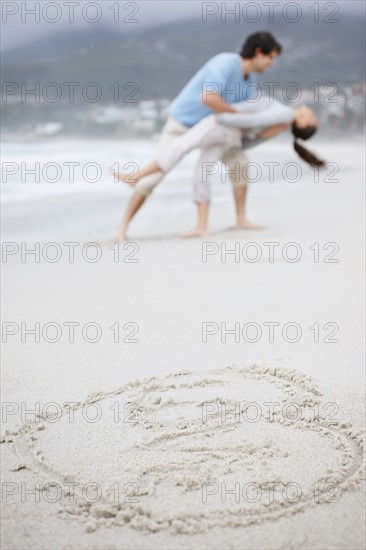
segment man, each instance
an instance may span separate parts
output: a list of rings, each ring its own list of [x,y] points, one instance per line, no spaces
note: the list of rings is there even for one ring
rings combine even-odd
[[[209,114],[215,113],[236,113],[235,103],[249,99],[253,94],[255,80],[252,73],[262,73],[268,68],[272,66],[273,60],[281,53],[282,48],[270,33],[260,32],[248,37],[240,53],[221,53],[210,59],[191,79],[172,103],[169,108],[169,117],[162,131],[158,145],[158,152],[162,150],[166,145],[192,127]],[[248,229],[256,227],[246,219],[245,212],[247,189],[247,183],[243,168],[247,161],[244,153],[240,150],[233,150],[226,154],[220,159],[227,167],[232,182],[238,228]],[[124,239],[128,225],[153,190],[165,176],[162,171],[139,181],[129,202],[125,216],[118,233],[118,238]],[[206,227],[209,202],[197,202],[199,225],[189,236],[205,234],[201,228]],[[197,167],[203,162],[199,158]]]

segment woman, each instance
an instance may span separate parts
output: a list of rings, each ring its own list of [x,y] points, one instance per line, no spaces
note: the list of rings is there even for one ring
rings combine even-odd
[[[326,163],[298,143],[298,139],[307,140],[316,132],[318,123],[317,119],[313,111],[305,105],[294,109],[270,98],[262,98],[255,103],[244,101],[237,104],[238,113],[222,113],[209,115],[181,136],[177,138],[160,153],[151,164],[131,174],[117,174],[118,179],[132,186],[136,185],[140,178],[147,176],[159,171],[167,173],[178,163],[181,158],[195,148],[203,149],[194,178],[194,194],[193,198],[198,208],[198,219],[196,229],[185,236],[202,236],[207,235],[207,225],[210,183],[212,176],[207,170],[203,174],[203,168],[213,164],[232,148],[250,148],[272,137],[285,130],[291,124],[292,133],[294,138],[294,149],[301,158],[311,166],[322,166]]]

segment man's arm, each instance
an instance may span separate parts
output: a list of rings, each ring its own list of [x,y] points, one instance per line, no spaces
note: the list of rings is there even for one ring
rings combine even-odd
[[[289,127],[290,123],[283,123],[285,124],[280,124],[271,126],[260,132],[256,134],[256,138],[267,139],[273,137],[287,129]]]
[[[242,143],[242,148],[245,150],[256,146],[273,137],[282,132],[288,128],[290,124],[288,122],[283,124],[279,124],[271,126],[267,128],[256,134],[254,138],[252,137],[248,137],[245,133],[241,141]]]
[[[202,85],[202,89],[201,100],[204,105],[214,112],[219,113],[236,113],[239,111],[229,103],[225,101],[225,92],[227,83],[231,81],[236,73],[236,65],[237,61],[231,60],[229,63],[219,55],[214,57],[209,61]]]
[[[204,92],[201,97],[201,100],[203,104],[213,111],[219,113],[235,113],[239,112],[238,110],[233,108],[231,105],[224,101],[220,95],[213,92]]]

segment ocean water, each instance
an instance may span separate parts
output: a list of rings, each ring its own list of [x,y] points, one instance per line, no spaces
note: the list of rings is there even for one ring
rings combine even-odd
[[[131,194],[131,188],[120,182],[115,182],[109,171],[109,167],[118,165],[121,171],[127,163],[135,163],[140,167],[152,159],[156,144],[153,140],[120,142],[114,141],[60,140],[51,139],[43,142],[21,143],[2,143],[2,241],[43,241],[69,239],[107,238],[114,234]],[[164,179],[144,206],[134,223],[140,233],[157,226],[173,228],[176,216],[187,217],[187,224],[193,224],[194,209],[192,202],[192,174],[199,151],[193,151]],[[290,193],[303,182],[284,181],[283,168],[289,162],[299,162],[289,143],[275,141],[248,150],[250,194]],[[212,201],[216,204],[226,204],[232,201],[231,186],[228,180],[223,182],[219,173],[212,189]],[[273,182],[271,180],[268,166],[263,165],[264,162],[277,162],[281,165],[273,167]],[[290,166],[288,174],[290,179],[297,178]],[[309,177],[313,175],[302,166]]]

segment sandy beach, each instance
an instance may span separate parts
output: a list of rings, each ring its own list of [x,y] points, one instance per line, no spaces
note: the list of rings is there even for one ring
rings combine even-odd
[[[212,206],[212,233],[204,239],[183,240],[178,236],[194,222],[189,186],[178,185],[174,195],[166,183],[131,227],[129,243],[113,243],[113,233],[130,191],[107,189],[104,193],[55,196],[11,203],[3,222],[2,375],[3,549],[148,549],[152,548],[365,549],[365,505],[364,418],[365,380],[363,345],[364,331],[364,183],[362,143],[318,142],[315,150],[340,166],[333,182],[314,182],[314,174],[307,168],[298,182],[286,185],[279,181],[265,187],[252,184],[249,200],[249,218],[266,226],[264,230],[245,232],[231,229],[233,218],[230,190],[217,186]],[[267,157],[266,145],[250,156]],[[36,255],[25,255],[25,245],[35,247]],[[169,177],[184,181],[187,172]],[[77,243],[71,260],[70,242]],[[282,151],[281,142],[270,151]]]

